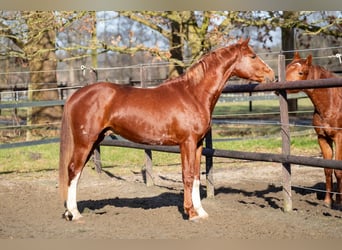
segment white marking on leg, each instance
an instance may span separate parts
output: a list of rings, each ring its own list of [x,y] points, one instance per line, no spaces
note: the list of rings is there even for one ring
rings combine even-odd
[[[199,217],[204,218],[208,217],[208,216],[207,212],[203,209],[200,198],[200,191],[199,193],[200,185],[200,181],[197,179],[195,179],[193,183],[192,194],[192,200],[194,208],[198,214]]]
[[[78,181],[81,173],[78,173],[73,180],[72,180],[68,189],[67,208],[67,209],[72,215],[72,220],[76,220],[82,217],[78,210],[77,205],[76,194]]]

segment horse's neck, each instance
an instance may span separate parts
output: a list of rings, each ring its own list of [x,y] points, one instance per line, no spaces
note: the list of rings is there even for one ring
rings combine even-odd
[[[313,104],[316,113],[323,114],[325,113],[329,105],[326,105],[331,101],[329,97],[329,90],[327,89],[307,89],[303,91],[308,95],[308,96]]]
[[[216,52],[211,54],[211,56],[202,61],[196,66],[200,68],[188,75],[188,79],[192,84],[192,94],[202,103],[209,108],[211,112],[212,112],[216,104],[227,81],[232,74],[237,57],[234,53],[233,54],[234,50],[223,50],[219,52],[221,53]],[[222,55],[225,53],[231,53],[231,55]]]
[[[340,107],[342,102],[340,97],[336,96],[332,96],[335,94],[340,96],[342,92],[342,90],[334,88],[316,88],[314,89],[307,89],[303,91],[308,95],[308,96],[312,102],[315,108],[316,113],[323,115],[330,110],[330,106],[334,104],[331,103],[336,103],[338,107]],[[308,72],[310,72],[308,76],[307,80],[314,80],[332,78],[337,77],[336,75],[320,66],[312,66],[312,69]],[[335,102],[339,102],[341,104],[338,104]]]

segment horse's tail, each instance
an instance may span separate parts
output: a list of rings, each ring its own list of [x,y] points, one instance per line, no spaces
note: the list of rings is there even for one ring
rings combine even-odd
[[[72,127],[70,123],[70,116],[68,110],[68,106],[65,106],[63,112],[61,126],[60,142],[59,175],[59,188],[62,200],[64,201],[67,200],[69,181],[69,173],[68,168],[74,149],[74,144],[73,140]]]

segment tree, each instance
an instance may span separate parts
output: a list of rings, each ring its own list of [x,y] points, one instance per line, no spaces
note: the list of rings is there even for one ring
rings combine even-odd
[[[28,63],[30,74],[28,88],[28,94],[29,100],[37,101],[48,100],[54,100],[58,99],[58,95],[56,73],[57,64],[56,49],[56,31],[59,25],[55,17],[55,12],[51,11],[36,11],[32,12],[26,11],[21,12],[3,12],[0,24],[2,28],[0,34],[1,37],[10,41],[11,45],[3,52],[9,57],[14,56]],[[52,124],[47,129],[53,128],[55,123],[59,123],[62,112],[61,106],[56,106],[52,107],[37,107],[28,109],[27,121],[27,125]],[[37,130],[33,130],[33,134],[28,131],[26,139],[31,140],[32,135],[37,135],[41,133]],[[52,134],[56,135],[56,130],[52,130]],[[43,135],[51,134],[44,132]]]
[[[247,34],[260,44],[262,49],[271,52],[270,44],[274,45],[276,31],[280,29],[284,31],[296,31],[304,34],[334,36],[337,40],[342,37],[341,27],[342,23],[341,12],[292,12],[290,16],[287,11],[133,11],[109,12],[104,20],[99,20],[97,13],[84,11],[60,12],[12,12],[2,11],[0,15],[0,38],[7,46],[0,49],[0,56],[21,58],[23,62],[28,62],[31,73],[30,78],[31,90],[56,87],[56,76],[53,72],[59,62],[74,61],[81,58],[92,58],[92,66],[96,66],[98,55],[113,52],[124,54],[134,55],[139,51],[172,63],[173,65],[170,69],[169,77],[177,76],[182,73],[184,69],[204,53],[218,46],[225,45],[231,40]],[[61,109],[52,110],[39,108],[32,111],[32,122],[44,123],[48,120],[53,122],[59,120]],[[123,20],[120,34],[116,35],[112,34],[110,39],[102,38],[98,28],[101,23],[111,23],[116,20]],[[56,97],[57,91],[46,91],[44,95],[32,94],[33,99],[48,99]],[[52,83],[48,85],[40,84],[48,82]]]
[[[342,20],[340,12],[294,12],[290,15],[285,11],[176,11],[167,11],[163,12],[153,11],[120,11],[119,16],[128,18],[135,22],[141,23],[146,27],[153,30],[167,40],[169,45],[168,51],[163,51],[155,47],[153,48],[135,44],[135,47],[129,47],[125,48],[116,46],[104,45],[106,49],[123,53],[134,53],[137,51],[145,51],[176,64],[176,68],[169,73],[178,72],[174,75],[180,74],[185,66],[184,60],[190,60],[190,62],[198,59],[202,54],[219,45],[224,44],[235,38],[233,34],[237,30],[241,30],[242,34],[252,28],[254,32],[250,33],[256,41],[258,41],[266,51],[271,49],[267,44],[273,43],[274,38],[270,32],[279,29],[284,30],[292,30],[296,29],[307,34],[321,34],[333,36],[340,39],[342,36],[341,28]]]
[[[284,27],[282,27],[281,31],[282,45],[281,47],[283,51],[290,51],[286,53],[285,54],[285,59],[292,59],[293,57],[295,46],[294,42],[295,34],[294,36],[295,28],[294,30],[295,23],[291,24],[293,25],[288,25]],[[284,20],[298,20],[299,13],[297,12],[288,11],[284,11],[283,16]],[[297,111],[298,109],[298,103],[297,99],[289,99],[288,102],[288,108],[290,112]],[[286,60],[287,63],[290,60]]]
[[[157,11],[120,11],[119,16],[128,18],[133,21],[137,22],[154,31],[165,38],[168,42],[168,51],[161,51],[157,46],[151,47],[144,46],[141,44],[136,44],[136,47],[129,47],[125,48],[104,44],[103,47],[108,50],[124,53],[134,53],[138,51],[145,51],[175,64],[170,70],[170,77],[180,75],[186,66],[186,62],[184,60],[192,62],[200,57],[204,53],[208,52],[210,49],[218,44],[224,36],[220,33],[219,29],[215,28],[215,12],[211,11],[196,12],[192,11],[167,11],[163,12]]]
[[[59,99],[58,95],[57,86],[56,70],[57,66],[57,60],[55,52],[56,48],[55,44],[56,40],[56,32],[53,27],[55,22],[54,13],[52,12],[37,12],[26,13],[25,17],[30,38],[22,48],[25,54],[29,64],[30,75],[29,94],[29,100],[35,101],[50,100],[55,100]],[[28,125],[33,124],[51,124],[58,123],[60,120],[62,112],[61,106],[54,106],[50,107],[39,107],[28,109]],[[28,133],[27,139],[30,140],[31,133]],[[45,89],[45,92],[40,90]]]

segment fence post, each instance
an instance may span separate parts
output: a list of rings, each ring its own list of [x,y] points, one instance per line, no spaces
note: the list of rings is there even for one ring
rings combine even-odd
[[[152,186],[154,185],[153,176],[153,172],[152,167],[153,169],[152,156],[152,150],[148,149],[146,149],[144,150],[145,154],[145,166],[142,170],[143,178],[147,186]],[[140,83],[142,88],[143,88],[147,87],[145,81],[144,82],[145,76],[145,70],[143,64],[141,64],[140,67]]]
[[[102,171],[102,165],[101,158],[100,149],[100,145],[99,145],[95,147],[93,157],[95,158],[93,158],[95,166],[96,171],[97,173],[101,173]]]
[[[94,159],[95,168],[98,174],[102,172],[102,166],[100,150],[100,145],[98,145],[94,148],[93,161]],[[95,80],[97,83],[98,79],[98,74],[96,69],[92,68],[91,69],[91,73],[94,73],[95,75]]]
[[[142,172],[143,178],[147,186],[152,186],[154,185],[152,169],[153,164],[152,163],[152,151],[149,149],[145,149],[145,167],[143,167]]]
[[[210,198],[214,198],[214,189],[213,170],[213,156],[211,155],[207,155],[206,158],[206,187],[207,197]],[[205,137],[205,147],[211,149],[213,148],[212,141],[212,129],[211,126]]]
[[[286,155],[290,155],[290,138],[289,125],[288,102],[287,97],[286,90],[279,90],[280,113],[281,125],[282,149],[282,154]],[[291,165],[287,162],[282,163],[283,183],[283,195],[284,201],[283,208],[285,212],[292,211],[292,204],[291,181]],[[278,77],[281,82],[286,80],[285,65],[285,55],[279,55],[278,62]]]

